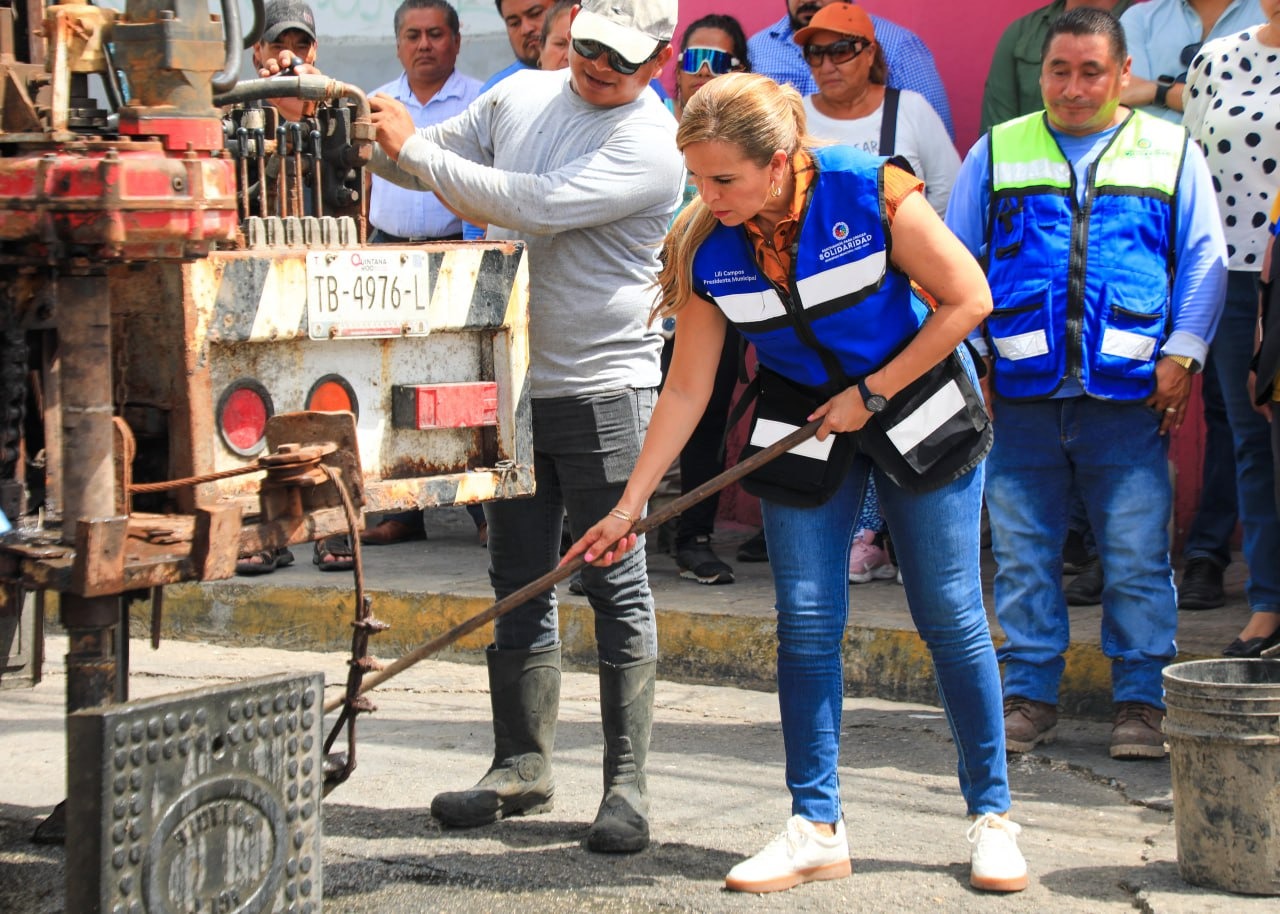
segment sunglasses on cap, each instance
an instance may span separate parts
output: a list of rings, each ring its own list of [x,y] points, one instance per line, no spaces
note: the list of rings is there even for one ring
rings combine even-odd
[[[728,52],[719,49],[706,47],[689,47],[683,51],[681,62],[681,68],[685,73],[696,74],[705,66],[715,75],[722,75],[742,67],[741,61]]]
[[[829,57],[833,64],[843,64],[857,57],[872,44],[869,40],[859,37],[850,37],[826,45],[808,44],[803,47],[803,56],[808,65],[815,68],[821,65],[824,56]]]
[[[640,68],[654,59],[663,47],[661,43],[651,56],[638,63],[634,63],[621,56],[616,50],[598,41],[583,39],[572,39],[571,44],[575,52],[587,60],[594,61],[603,54],[607,54],[607,61],[610,68],[622,75],[634,75]]]

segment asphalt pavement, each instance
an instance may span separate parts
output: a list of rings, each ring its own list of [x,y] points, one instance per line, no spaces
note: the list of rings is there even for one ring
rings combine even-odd
[[[984,895],[967,886],[966,818],[956,782],[954,749],[933,689],[926,653],[910,625],[901,587],[886,581],[855,587],[846,653],[847,689],[840,774],[854,875],[758,898],[723,891],[724,873],[779,832],[789,812],[776,698],[772,691],[772,589],[767,565],[736,564],[738,583],[710,588],[679,579],[670,557],[650,555],[662,650],[650,771],[653,846],[637,856],[591,855],[581,844],[600,797],[601,746],[589,605],[562,590],[561,615],[567,662],[556,754],[558,788],[553,812],[466,831],[443,830],[429,815],[431,796],[470,785],[483,771],[493,747],[482,650],[489,637],[484,629],[371,693],[380,709],[361,725],[359,768],[323,804],[323,894],[327,912],[726,911],[1142,911],[1158,914],[1275,911],[1275,898],[1253,898],[1189,886],[1178,875],[1169,762],[1117,762],[1107,757],[1107,664],[1097,648],[1098,609],[1075,610],[1059,742],[1010,761],[1014,807],[1031,873],[1030,888],[1007,898]],[[157,652],[145,647],[149,605],[135,604],[131,698],[139,698],[279,672],[323,671],[332,695],[345,676],[353,576],[319,571],[298,548],[298,563],[268,576],[168,588],[162,622],[167,637]],[[0,913],[50,914],[64,910],[65,858],[61,848],[29,844],[30,831],[66,793],[64,638],[50,634],[45,679],[37,688],[0,692],[0,739],[7,765],[0,787]],[[486,557],[464,512],[448,509],[429,513],[428,540],[364,550],[364,573],[376,614],[394,625],[372,648],[388,660],[490,605]],[[1244,622],[1243,571],[1237,562],[1228,575],[1228,606],[1181,616],[1179,638],[1184,658],[1214,656]],[[728,531],[717,538],[728,560],[748,531]]]
[[[1178,876],[1168,762],[1115,762],[1106,757],[1108,726],[1079,718],[1062,723],[1059,743],[1011,762],[1014,816],[1023,826],[1021,845],[1030,865],[1031,883],[1024,893],[993,898],[967,886],[966,820],[955,779],[955,753],[942,714],[935,706],[864,698],[845,701],[841,787],[854,867],[852,877],[761,897],[726,892],[722,880],[729,867],[770,840],[788,816],[776,696],[756,690],[659,680],[650,770],[653,845],[638,855],[611,856],[588,853],[581,843],[599,800],[601,743],[595,676],[566,673],[555,759],[558,787],[554,811],[471,830],[443,830],[429,815],[430,798],[438,791],[470,785],[486,765],[492,746],[484,671],[478,665],[429,659],[376,692],[378,711],[362,723],[358,769],[323,802],[323,911],[359,914],[410,912],[892,912],[913,911],[1096,912],[1140,910],[1152,914],[1273,913],[1275,898],[1250,898],[1188,886]],[[65,859],[62,848],[28,844],[29,832],[65,792],[63,638],[53,636],[45,681],[35,688],[0,694],[0,726],[7,765],[0,783],[0,911],[45,914],[64,911]],[[131,686],[134,699],[274,673],[321,671],[331,685],[344,677],[343,657],[326,653],[169,641],[158,652],[136,651]]]

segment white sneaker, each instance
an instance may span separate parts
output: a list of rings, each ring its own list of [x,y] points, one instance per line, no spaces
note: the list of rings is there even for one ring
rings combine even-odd
[[[835,835],[830,837],[819,834],[811,823],[800,815],[794,815],[787,821],[786,830],[768,843],[762,851],[733,867],[725,879],[726,888],[734,891],[764,893],[784,890],[805,882],[842,878],[852,874],[844,820],[837,822]]]
[[[975,888],[988,891],[1013,892],[1025,889],[1028,882],[1026,862],[1017,845],[1017,837],[1021,829],[1016,823],[992,813],[985,813],[972,822],[966,834],[972,847],[970,884]]]
[[[875,543],[876,534],[871,530],[865,529],[858,532],[853,541],[849,558],[848,581],[857,584],[867,583],[873,580],[886,580],[895,577],[896,569],[890,561],[887,551]]]

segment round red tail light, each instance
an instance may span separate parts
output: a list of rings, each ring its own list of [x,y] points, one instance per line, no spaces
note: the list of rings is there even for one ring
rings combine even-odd
[[[265,448],[265,427],[268,419],[274,415],[274,407],[270,395],[262,384],[252,379],[241,379],[228,386],[224,391],[219,401],[216,419],[220,436],[228,448],[240,456],[254,457]]]

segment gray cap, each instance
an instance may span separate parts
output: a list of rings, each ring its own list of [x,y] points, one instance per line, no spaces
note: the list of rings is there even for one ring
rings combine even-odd
[[[317,40],[314,12],[309,5],[301,0],[270,0],[266,4],[261,40],[267,42],[274,41],[287,30],[296,29],[306,33],[313,41]]]
[[[581,7],[571,26],[572,38],[597,41],[615,50],[629,62],[638,63],[646,60],[653,54],[660,42],[671,40],[677,21],[677,0],[581,0]]]

